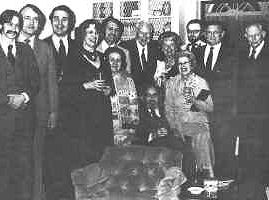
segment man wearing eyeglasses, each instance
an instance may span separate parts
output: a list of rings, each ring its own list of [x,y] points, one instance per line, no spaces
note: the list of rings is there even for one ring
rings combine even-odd
[[[56,67],[52,49],[47,43],[39,39],[39,35],[43,29],[45,24],[45,16],[40,9],[36,6],[32,4],[27,4],[19,11],[23,18],[23,24],[22,29],[18,38],[18,41],[28,44],[33,50],[36,58],[40,74],[41,86],[39,92],[36,97],[35,101],[36,109],[36,116],[34,140],[34,164],[35,162],[34,174],[35,178],[33,191],[35,200],[42,200],[43,178],[43,167],[42,163],[44,145],[44,138],[48,131],[54,129],[56,126],[57,117],[58,113],[58,86],[56,78]]]
[[[206,23],[205,31],[206,43],[205,47],[199,47],[197,51],[199,67],[196,69],[198,74],[207,80],[211,89],[214,105],[214,110],[211,117],[211,131],[216,157],[216,162],[214,171],[217,176],[224,176],[231,179],[233,167],[232,165],[233,155],[233,148],[234,138],[233,123],[235,115],[235,89],[234,85],[235,81],[234,75],[236,67],[236,59],[233,48],[229,47],[228,41],[224,39],[226,32],[224,25],[220,22],[212,21]]]
[[[16,41],[23,24],[22,16],[17,12],[13,10],[5,10],[0,16],[0,103],[0,196],[4,199],[16,199],[27,200],[32,199],[32,194],[33,178],[32,174],[33,168],[33,136],[34,112],[34,105],[35,97],[39,91],[40,81],[39,72],[34,54],[29,46]]]

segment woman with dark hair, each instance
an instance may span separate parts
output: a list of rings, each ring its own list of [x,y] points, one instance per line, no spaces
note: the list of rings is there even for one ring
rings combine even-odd
[[[184,138],[191,138],[193,151],[197,162],[197,167],[199,171],[206,171],[208,176],[213,177],[214,175],[213,171],[214,159],[214,155],[213,146],[210,135],[208,116],[208,113],[213,111],[213,102],[207,82],[202,78],[194,73],[193,70],[197,64],[196,59],[193,53],[188,51],[179,52],[177,61],[180,73],[168,81],[166,85],[165,104],[165,111],[170,127],[175,130],[175,134]]]
[[[115,95],[111,97],[112,106],[113,122],[114,136],[114,140],[115,144],[125,143],[126,142],[128,143],[132,137],[136,125],[138,124],[139,118],[138,108],[137,93],[133,79],[130,77],[126,71],[126,58],[125,54],[123,50],[117,47],[109,47],[105,52],[105,62],[107,67],[108,65],[111,69],[114,83],[115,91]]]
[[[158,85],[159,86],[160,86],[166,83],[164,82],[171,77],[173,77],[178,74],[178,69],[177,64],[176,53],[180,51],[180,47],[182,43],[182,41],[179,35],[174,32],[169,31],[162,33],[159,37],[159,41],[162,55],[160,59],[158,60],[157,61],[157,66],[156,71],[154,75],[154,78]]]
[[[72,165],[74,163],[76,168],[84,166],[88,163],[99,160],[106,146],[113,145],[112,123],[112,119],[110,95],[113,94],[111,69],[103,64],[103,54],[95,50],[98,44],[101,28],[100,23],[93,19],[88,19],[79,25],[77,33],[77,47],[72,50],[67,71],[63,79],[64,88],[66,93],[65,97],[69,102],[69,117],[65,123],[65,127],[69,135],[73,135],[73,144],[78,151],[74,153]]]

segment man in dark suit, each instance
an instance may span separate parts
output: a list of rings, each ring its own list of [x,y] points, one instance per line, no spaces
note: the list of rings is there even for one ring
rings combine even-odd
[[[56,78],[56,67],[52,49],[47,43],[39,39],[38,37],[40,33],[43,29],[45,22],[45,16],[39,8],[31,4],[26,4],[20,11],[20,13],[23,17],[23,26],[17,41],[28,43],[33,50],[37,61],[37,65],[39,69],[40,75],[41,86],[35,100],[36,110],[36,116],[34,142],[34,161],[35,165],[34,172],[35,179],[33,193],[33,198],[36,200],[42,200],[43,178],[43,168],[42,161],[44,156],[43,151],[44,138],[47,133],[47,130],[52,129],[56,127],[56,123],[58,112],[58,86]]]
[[[66,58],[75,44],[74,43],[70,36],[71,32],[74,28],[75,24],[75,20],[76,20],[74,12],[68,7],[64,5],[60,5],[60,6],[55,7],[52,11],[49,16],[51,23],[53,31],[52,35],[44,39],[45,41],[53,47],[54,56],[56,61],[57,67],[57,76],[59,83],[62,79],[65,63],[67,59]]]
[[[206,45],[197,49],[198,64],[198,68],[196,68],[196,72],[207,80],[211,89],[214,105],[214,111],[211,116],[210,119],[212,131],[211,132],[214,145],[216,158],[215,169],[215,174],[218,176],[232,176],[233,166],[233,152],[234,148],[233,143],[234,140],[233,123],[235,115],[235,70],[237,65],[233,50],[224,39],[226,32],[224,26],[219,22],[212,21],[207,23],[205,29]]]
[[[154,79],[154,74],[156,70],[157,60],[159,54],[159,50],[158,46],[156,42],[152,40],[152,36],[153,30],[152,24],[144,21],[140,21],[136,26],[136,38],[120,43],[120,47],[121,46],[129,50],[131,61],[131,74],[134,80],[136,87],[138,91],[138,95],[142,94],[143,87],[147,84],[153,83]]]
[[[269,70],[268,66],[269,60],[269,45],[267,40],[265,40],[266,32],[262,23],[258,22],[259,23],[252,23],[247,25],[245,29],[245,37],[248,42],[248,46],[239,52],[239,62],[237,91],[238,95],[237,107],[238,117],[238,133],[240,137],[240,145],[239,158],[241,167],[245,170],[243,174],[245,178],[254,176],[260,180],[266,178],[265,180],[268,185],[268,171],[263,171],[267,168],[265,164],[266,162],[268,165],[268,144],[269,116],[269,95],[267,94],[269,90]]]
[[[62,198],[72,198],[73,193],[69,169],[71,157],[72,143],[72,136],[67,134],[69,129],[66,125],[65,120],[69,118],[70,112],[70,99],[65,96],[66,90],[62,81],[64,75],[68,64],[68,58],[75,47],[75,43],[70,37],[71,32],[74,28],[75,24],[75,14],[70,8],[64,5],[60,5],[53,9],[49,16],[53,30],[53,34],[44,40],[52,47],[56,63],[56,69],[59,91],[59,114],[57,128],[51,132],[52,134],[47,135],[45,139],[45,174],[44,178],[47,198],[52,200]],[[67,125],[73,126],[72,123]]]
[[[23,20],[20,14],[13,10],[5,10],[0,16],[0,75],[0,140],[0,196],[5,199],[10,200],[16,199],[27,200],[32,199],[32,195],[33,177],[32,173],[33,167],[33,136],[34,112],[34,99],[39,90],[40,82],[38,69],[35,57],[33,52],[29,46],[15,41],[21,29]]]

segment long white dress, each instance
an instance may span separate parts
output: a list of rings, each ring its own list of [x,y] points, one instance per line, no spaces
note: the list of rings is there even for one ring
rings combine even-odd
[[[208,120],[208,112],[213,110],[213,104],[212,99],[210,94],[205,101],[199,101],[199,111],[195,112],[191,111],[192,103],[187,100],[184,93],[184,89],[189,88],[193,96],[196,98],[202,89],[209,90],[207,82],[202,78],[192,73],[187,80],[183,80],[180,74],[170,79],[169,80],[166,85],[165,106],[165,110],[167,119],[171,128],[175,129],[177,133],[183,136],[192,136],[192,146],[196,159],[198,169],[204,169],[209,170],[210,176],[213,176],[214,154],[213,146],[212,141],[210,136],[210,132]]]

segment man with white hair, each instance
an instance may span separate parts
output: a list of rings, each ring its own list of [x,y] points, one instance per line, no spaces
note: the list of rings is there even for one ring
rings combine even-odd
[[[262,178],[268,185],[268,180],[264,180],[269,172],[263,171],[268,168],[265,164],[268,160],[268,143],[263,141],[268,141],[269,117],[269,95],[267,94],[269,90],[269,70],[268,66],[269,60],[269,50],[268,42],[265,38],[266,36],[266,32],[262,23],[260,22],[254,22],[246,26],[244,35],[248,43],[248,47],[243,49],[239,53],[239,65],[237,80],[238,81],[237,88],[237,97],[238,133],[240,137],[240,162],[245,170],[245,176],[248,177]]]
[[[154,74],[156,70],[157,60],[159,53],[158,43],[152,40],[153,31],[153,27],[151,23],[143,21],[139,21],[136,26],[136,35],[134,39],[128,40],[121,43],[119,45],[129,50],[131,61],[131,74],[134,80],[136,87],[138,91],[138,95],[141,95],[142,90],[145,85],[153,83],[154,79]]]

